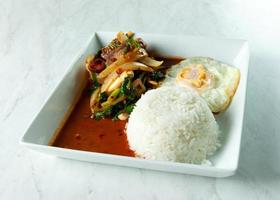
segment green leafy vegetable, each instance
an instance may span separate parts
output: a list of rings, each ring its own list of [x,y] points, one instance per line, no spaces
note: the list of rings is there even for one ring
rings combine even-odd
[[[165,76],[163,72],[161,71],[153,71],[151,74],[150,79],[154,81],[162,81],[160,80],[164,79]]]
[[[104,119],[105,117],[109,117],[110,116],[112,112],[112,108],[109,108],[103,111],[98,111],[94,113],[94,117],[93,118],[97,120]]]
[[[135,104],[133,103],[128,105],[124,108],[124,112],[126,112],[130,114],[133,110],[135,106]]]
[[[137,96],[137,90],[133,87],[132,82],[132,78],[134,77],[126,77],[123,83],[122,84],[121,89],[121,93],[125,96],[126,96],[129,101],[130,101],[134,100]]]
[[[131,77],[126,77],[123,82],[121,88],[121,90],[120,90],[123,95],[128,96],[130,92],[132,84],[131,86],[132,81],[131,83]]]
[[[127,39],[127,42],[131,47],[140,49],[141,47],[140,43],[137,41],[132,37],[131,37]]]
[[[112,93],[111,93],[107,99],[107,101],[106,101],[101,104],[103,108],[104,107],[108,107],[111,106],[114,101],[118,96],[120,92],[120,88],[115,89]]]
[[[126,53],[133,49],[136,49],[134,48],[138,49],[142,48],[140,43],[132,37],[128,37],[126,41],[126,45],[124,53]]]
[[[114,119],[117,119],[117,117],[120,112],[120,111],[124,110],[124,106],[122,102],[121,104],[120,102],[116,104],[114,104],[114,103],[107,108],[103,111],[101,111],[95,112],[93,118],[97,120],[103,119],[107,117],[110,117]]]
[[[100,95],[100,103],[105,102],[107,100],[108,96],[108,95],[106,92],[102,92]]]

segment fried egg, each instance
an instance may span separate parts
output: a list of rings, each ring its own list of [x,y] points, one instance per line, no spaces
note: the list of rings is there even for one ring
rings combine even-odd
[[[219,113],[227,109],[237,89],[239,83],[240,77],[240,73],[238,69],[229,65],[213,59],[206,57],[193,57],[185,59],[178,64],[171,67],[167,72],[166,78],[161,86],[181,86],[189,89],[193,89],[197,91],[200,95],[207,103],[209,107],[213,113]]]

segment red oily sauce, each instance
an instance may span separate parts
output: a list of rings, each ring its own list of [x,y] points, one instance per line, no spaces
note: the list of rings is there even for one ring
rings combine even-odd
[[[110,119],[95,120],[90,118],[90,114],[89,101],[90,97],[85,91],[81,97],[59,134],[52,145],[53,146],[94,152],[105,153],[134,157],[134,153],[129,147],[125,132],[124,132],[127,121],[116,120],[114,121]]]
[[[85,89],[82,95],[78,102],[74,108],[66,122],[51,145],[53,146],[72,149],[94,152],[104,153],[127,156],[133,157],[135,156],[134,152],[130,150],[125,132],[125,128],[127,121],[116,120],[114,121],[110,119],[95,120],[90,118],[91,113],[89,104],[90,98]],[[178,57],[172,58],[156,58],[159,60],[164,60],[163,66],[168,68],[172,65],[179,63],[183,59]]]

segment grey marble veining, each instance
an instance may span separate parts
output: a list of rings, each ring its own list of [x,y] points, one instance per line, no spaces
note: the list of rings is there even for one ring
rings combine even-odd
[[[279,88],[280,64],[280,28],[279,1],[228,0],[176,1],[121,0],[117,1],[86,1],[78,0],[70,1],[0,0],[0,103],[1,107],[0,118],[0,199],[6,200],[15,199],[127,199],[205,199],[209,200],[233,199],[244,199],[248,200],[263,199],[280,200],[280,105],[280,92]],[[18,142],[37,112],[56,85],[81,46],[87,41],[92,32],[98,30],[107,30],[111,31],[130,30],[137,32],[187,34],[249,39],[251,54],[245,118],[239,169],[236,175],[228,178],[216,179],[103,165],[61,159],[37,153],[21,147]]]

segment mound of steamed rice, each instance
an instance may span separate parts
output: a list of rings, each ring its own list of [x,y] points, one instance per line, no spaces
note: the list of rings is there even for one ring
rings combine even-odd
[[[136,104],[136,106],[130,116],[127,126],[127,136],[130,148],[135,151],[136,156],[147,159],[171,161],[198,164],[200,164],[207,159],[207,156],[212,155],[216,150],[219,145],[218,137],[219,133],[218,126],[212,113],[206,103],[195,91],[189,90],[179,87],[162,87],[162,88],[151,90],[144,94]]]

